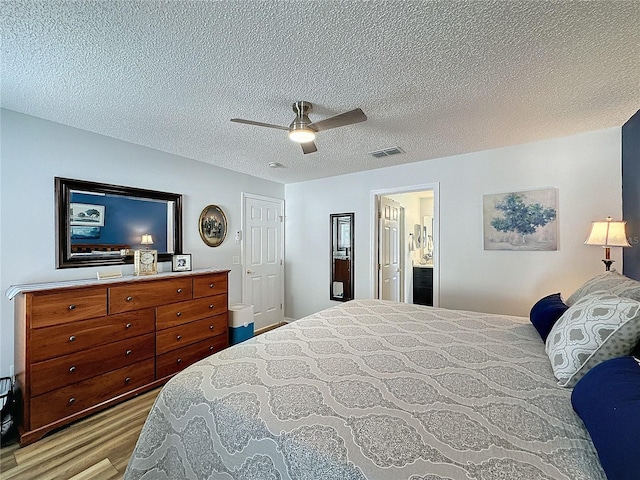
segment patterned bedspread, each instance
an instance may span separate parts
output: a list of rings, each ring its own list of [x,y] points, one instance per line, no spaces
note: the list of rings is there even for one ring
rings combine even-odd
[[[347,480],[536,480],[541,479],[606,480],[588,434],[570,404],[570,390],[557,386],[540,338],[527,319],[372,300],[343,303],[227,349],[187,368],[164,386],[148,416],[124,479]]]

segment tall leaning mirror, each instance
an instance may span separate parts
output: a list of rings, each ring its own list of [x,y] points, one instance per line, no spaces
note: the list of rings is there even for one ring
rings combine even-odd
[[[353,299],[354,285],[354,271],[353,267],[354,241],[354,213],[330,214],[331,238],[331,269],[330,300],[347,301]]]

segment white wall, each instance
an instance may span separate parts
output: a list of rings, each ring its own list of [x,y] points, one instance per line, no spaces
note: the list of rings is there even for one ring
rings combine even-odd
[[[240,256],[240,246],[236,245],[231,234],[220,247],[213,248],[206,246],[199,237],[198,218],[203,208],[210,204],[219,205],[227,216],[229,233],[241,228],[241,191],[277,198],[284,198],[284,185],[223,169],[189,159],[3,109],[1,113],[0,214],[0,282],[2,294],[0,298],[0,375],[7,375],[13,362],[13,304],[3,294],[10,285],[37,282],[96,277],[97,268],[55,269],[55,214],[54,181],[55,176],[179,193],[183,195],[183,250],[192,254],[193,268],[208,267],[230,269],[229,303],[241,302],[241,267],[232,263],[232,256]],[[132,274],[133,266],[122,267],[125,274]],[[170,272],[170,263],[160,265]]]
[[[329,299],[329,213],[355,211],[355,298],[371,298],[372,258],[370,234],[372,230],[371,191],[440,182],[440,307],[520,315],[527,315],[533,303],[546,294],[561,292],[567,296],[588,278],[603,271],[602,248],[583,245],[593,220],[621,216],[621,128],[604,130],[517,146],[450,157],[290,185],[286,185],[286,262],[285,292],[286,316],[298,318],[334,304]],[[554,187],[558,189],[558,227],[559,245],[557,251],[484,251],[482,229],[482,195],[536,189]],[[621,270],[621,249],[613,249],[614,266]]]

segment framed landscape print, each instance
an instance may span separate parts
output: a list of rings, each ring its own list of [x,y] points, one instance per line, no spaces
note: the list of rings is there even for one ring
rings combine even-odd
[[[70,232],[72,240],[91,239],[96,239],[100,238],[101,229],[100,227],[84,226],[72,226]]]
[[[104,215],[105,215],[105,205],[98,205],[78,203],[70,203],[70,226],[99,226],[101,227],[105,225]]]

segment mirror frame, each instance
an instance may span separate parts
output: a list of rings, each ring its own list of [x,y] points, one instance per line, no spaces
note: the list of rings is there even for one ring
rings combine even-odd
[[[56,269],[80,267],[117,265],[133,263],[133,255],[94,255],[90,257],[82,256],[73,257],[71,253],[70,202],[72,191],[78,191],[132,197],[162,201],[173,201],[173,236],[174,252],[170,253],[164,252],[158,254],[158,262],[171,261],[173,255],[182,254],[182,195],[178,194],[138,188],[56,177],[55,176],[56,220]]]
[[[331,234],[330,241],[330,300],[340,301],[345,302],[354,299],[354,242],[355,213],[342,213],[340,214],[330,214],[330,230]],[[335,279],[335,272],[334,251],[340,250],[340,246],[333,242],[340,242],[340,231],[333,228],[337,228],[338,218],[348,217],[350,226],[348,246],[349,258],[349,295],[340,297],[334,295],[333,286]]]

